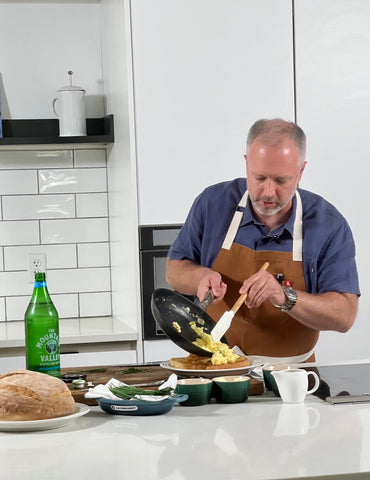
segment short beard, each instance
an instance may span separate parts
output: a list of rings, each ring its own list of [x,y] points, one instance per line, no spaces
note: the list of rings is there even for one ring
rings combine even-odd
[[[259,201],[265,201],[270,202],[274,200],[272,199],[264,198],[260,198],[255,200],[251,199],[252,204],[257,213],[262,216],[272,216],[276,214],[287,206],[294,196],[296,192],[296,188],[290,197],[289,197],[285,203],[274,202],[277,204],[275,208],[264,211],[259,207],[258,202]]]
[[[282,205],[278,203],[276,207],[272,209],[268,209],[267,211],[261,209],[258,204],[258,201],[253,201],[252,199],[252,204],[255,210],[259,215],[266,216],[270,216],[274,215],[280,211],[285,207],[288,202],[284,205]]]

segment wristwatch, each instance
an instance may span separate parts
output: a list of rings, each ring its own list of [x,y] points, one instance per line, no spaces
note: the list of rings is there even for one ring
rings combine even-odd
[[[282,305],[274,305],[278,308],[283,312],[289,312],[294,305],[295,305],[297,300],[297,296],[296,292],[293,288],[289,287],[282,286],[286,300],[284,304]]]

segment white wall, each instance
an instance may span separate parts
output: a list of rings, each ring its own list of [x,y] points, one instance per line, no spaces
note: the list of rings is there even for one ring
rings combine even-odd
[[[52,108],[52,102],[59,88],[69,84],[68,70],[74,71],[73,84],[83,87],[86,91],[86,117],[100,117],[105,114],[104,107],[100,28],[100,3],[28,2],[19,2],[0,3],[0,89],[2,113],[3,118],[23,119],[34,118],[55,118]]]
[[[307,166],[300,186],[319,193],[336,205],[349,221],[354,235],[357,249],[357,259],[362,295],[357,319],[352,329],[346,334],[322,332],[316,355],[323,360],[363,358],[370,358],[370,257],[369,244],[370,238],[369,207],[369,173],[370,77],[370,3],[359,0],[324,0],[295,0],[296,31],[297,105],[298,122],[306,131],[308,143]]]

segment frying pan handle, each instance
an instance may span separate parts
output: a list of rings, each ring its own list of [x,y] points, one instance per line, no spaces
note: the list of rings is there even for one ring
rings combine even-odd
[[[196,304],[204,311],[205,311],[209,304],[213,301],[214,297],[211,288],[206,294],[203,300],[200,302],[198,298],[195,301]]]

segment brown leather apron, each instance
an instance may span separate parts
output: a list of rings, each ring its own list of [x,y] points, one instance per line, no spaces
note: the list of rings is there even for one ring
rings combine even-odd
[[[230,346],[237,346],[249,356],[268,357],[276,357],[284,363],[288,356],[291,364],[303,361],[314,361],[312,351],[319,337],[319,331],[309,328],[302,324],[267,301],[255,309],[249,309],[244,303],[235,316],[226,336]],[[239,296],[239,290],[244,280],[257,272],[267,260],[270,264],[267,271],[276,277],[281,272],[286,280],[290,280],[294,289],[305,291],[305,283],[302,264],[302,208],[299,193],[296,191],[297,201],[296,219],[295,221],[292,252],[256,251],[233,242],[243,214],[239,210],[235,215],[231,223],[223,245],[212,268],[221,274],[224,281],[227,285],[227,292],[223,300],[215,305],[210,305],[206,311],[216,322],[225,311],[229,311]],[[247,191],[238,206],[245,207],[247,200]]]

